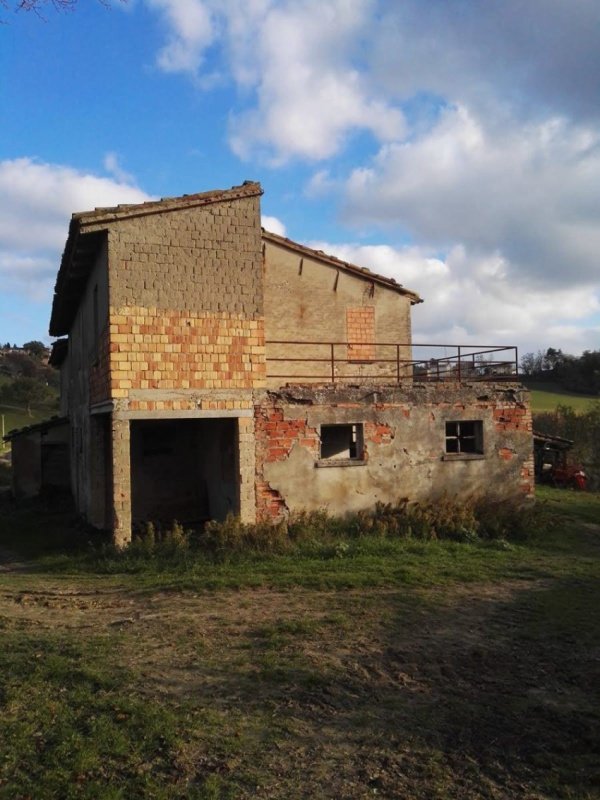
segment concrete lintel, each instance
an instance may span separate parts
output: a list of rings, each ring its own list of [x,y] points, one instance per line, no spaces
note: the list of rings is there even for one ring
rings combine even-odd
[[[196,400],[200,401],[205,399],[212,400],[251,400],[253,397],[253,389],[188,389],[178,388],[176,389],[145,389],[131,390],[129,394],[129,399],[139,401],[158,401]]]
[[[109,413],[112,413],[114,409],[114,404],[112,400],[108,400],[100,403],[95,404],[90,407],[90,414],[93,415]]]
[[[147,420],[170,419],[205,419],[228,418],[251,418],[255,415],[252,409],[205,410],[155,410],[151,411],[145,410],[121,410],[115,411],[114,415],[115,419],[130,420],[149,419]]]

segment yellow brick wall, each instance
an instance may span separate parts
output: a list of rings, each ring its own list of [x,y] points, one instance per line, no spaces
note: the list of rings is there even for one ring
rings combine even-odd
[[[264,386],[265,374],[264,343],[264,325],[262,319],[248,319],[243,316],[226,313],[197,312],[128,306],[110,309],[110,378],[112,399],[127,398],[133,390],[253,389]],[[147,410],[197,408],[197,403],[180,399],[168,400],[136,401],[137,407]],[[233,401],[220,401],[214,400],[209,403],[210,409],[227,409],[227,402],[233,407]]]

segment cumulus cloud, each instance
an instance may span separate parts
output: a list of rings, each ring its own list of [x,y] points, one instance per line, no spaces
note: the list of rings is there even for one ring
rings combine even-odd
[[[49,301],[60,257],[67,234],[69,219],[73,212],[122,203],[134,203],[150,199],[148,195],[132,184],[79,171],[64,165],[45,163],[29,158],[0,161],[0,272],[5,292],[13,292],[38,300],[45,298]]]
[[[562,288],[549,286],[532,294],[523,283],[508,278],[504,261],[499,254],[483,256],[471,253],[462,246],[456,246],[443,258],[424,248],[416,246],[361,245],[350,243],[313,242],[311,246],[394,279],[421,296],[425,302],[413,308],[413,340],[418,343],[461,343],[475,345],[517,345],[528,350],[544,349],[553,342],[560,342],[565,349],[578,352],[585,348],[600,347],[600,325],[595,317],[600,311],[600,299],[586,289],[578,287]]]
[[[556,119],[518,129],[490,130],[464,108],[448,109],[428,135],[414,141],[383,147],[371,164],[354,170],[346,183],[346,213],[349,220],[360,225],[371,224],[403,229],[417,240],[446,249],[459,243],[484,253],[502,253],[506,274],[528,274],[533,285],[597,281],[600,238],[597,213],[600,208],[600,131]]]
[[[238,92],[229,117],[229,145],[238,157],[279,165],[298,159],[316,164],[305,189],[306,199],[330,197],[339,202],[344,222],[372,238],[374,231],[394,242],[412,241],[417,249],[396,248],[408,273],[419,263],[419,281],[436,269],[447,271],[425,288],[429,303],[415,311],[425,333],[479,335],[486,320],[496,336],[534,336],[537,326],[576,342],[583,329],[597,343],[598,283],[597,255],[600,250],[600,104],[596,101],[600,62],[600,4],[592,0],[488,0],[484,3],[449,3],[438,0],[252,0],[144,0],[160,13],[165,29],[165,45],[157,57],[163,70],[185,72],[204,82],[216,68]],[[457,319],[454,326],[440,320]]]
[[[378,5],[381,11],[371,32],[372,41],[370,68],[374,81],[385,87],[387,94],[407,97],[426,91],[495,115],[508,106],[520,117],[563,116],[599,121],[600,109],[597,100],[597,77],[600,72],[600,5],[594,0],[532,0],[488,0],[484,3],[459,3],[385,0]]]
[[[146,0],[147,5],[162,12],[168,44],[159,52],[158,63],[164,70],[187,72],[200,79],[207,49],[217,44],[225,69],[237,86],[250,93],[251,103],[247,110],[232,112],[229,131],[231,148],[239,157],[249,159],[259,154],[276,164],[296,156],[314,160],[331,157],[341,148],[348,134],[354,131],[370,131],[380,142],[402,137],[406,128],[403,112],[374,89],[353,60],[360,61],[364,31],[368,29],[376,3],[372,0],[328,0],[295,0],[291,2],[222,0]]]
[[[160,14],[168,31],[166,44],[162,47],[157,56],[157,65],[166,72],[185,72],[195,74],[203,63],[204,50],[213,42],[215,34],[210,8],[201,0],[146,0],[147,5]]]
[[[266,215],[262,215],[261,222],[263,228],[268,231],[280,236],[286,236],[286,228],[283,222],[276,217]]]

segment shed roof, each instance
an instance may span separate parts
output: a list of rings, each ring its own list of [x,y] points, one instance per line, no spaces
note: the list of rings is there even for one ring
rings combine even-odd
[[[17,429],[13,429],[10,431],[3,437],[4,441],[8,442],[20,436],[27,435],[36,432],[44,433],[53,428],[62,426],[68,424],[68,418],[64,417],[54,416],[47,420]]]
[[[246,180],[242,185],[230,188],[168,198],[140,203],[97,208],[93,210],[73,214],[55,285],[49,332],[53,336],[66,336],[69,332],[89,276],[110,225],[122,220],[164,213],[249,197],[260,196],[263,192],[260,183]],[[395,280],[376,273],[267,231],[263,230],[263,241],[268,241],[334,267],[347,273],[383,286],[409,298],[412,304],[423,302],[418,294],[405,288]],[[64,351],[56,352],[57,357],[64,357]]]
[[[418,294],[405,288],[394,279],[383,276],[370,270],[340,259],[332,255],[327,254],[320,250],[313,249],[282,236],[267,231],[263,228],[262,240],[271,242],[310,258],[330,265],[338,269],[371,282],[382,285],[410,298],[411,305],[423,302]]]

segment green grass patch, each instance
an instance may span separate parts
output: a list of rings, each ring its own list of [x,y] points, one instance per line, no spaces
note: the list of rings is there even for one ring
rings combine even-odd
[[[53,405],[40,408],[32,408],[30,413],[24,408],[19,409],[11,406],[0,405],[0,452],[10,446],[2,441],[2,419],[3,417],[4,435],[8,434],[11,430],[23,428],[46,420],[57,414],[57,407]]]
[[[215,553],[173,549],[170,558],[132,553],[119,559],[88,550],[85,528],[77,531],[71,518],[30,508],[0,515],[0,549],[10,546],[33,561],[33,571],[0,574],[0,800],[154,798],[231,799],[306,797],[409,797],[413,800],[480,800],[485,797],[593,800],[600,785],[600,676],[597,657],[600,647],[600,495],[542,488],[534,528],[515,542],[504,539],[446,540],[371,534],[302,539],[286,552]],[[84,547],[78,551],[69,537],[78,534]]]
[[[501,538],[487,539],[468,535],[459,540],[429,539],[374,527],[359,535],[356,529],[346,530],[337,521],[328,533],[323,517],[321,529],[312,529],[313,536],[304,535],[294,542],[285,531],[285,547],[263,552],[263,539],[254,547],[218,550],[194,547],[173,539],[163,541],[160,546],[149,550],[143,541],[122,552],[115,551],[106,540],[77,523],[75,518],[67,514],[40,514],[39,506],[18,509],[0,517],[0,545],[29,561],[36,572],[68,576],[100,575],[125,578],[139,588],[150,590],[157,587],[181,590],[208,590],[253,587],[289,588],[295,586],[317,589],[363,588],[404,585],[413,587],[514,578],[526,579],[554,574],[563,567],[561,559],[585,573],[589,566],[585,558],[586,546],[594,554],[595,540],[582,530],[581,523],[599,520],[600,496],[592,493],[576,493],[544,487],[539,490],[537,509],[524,515],[530,530],[520,530],[514,541]]]
[[[560,405],[569,406],[579,413],[584,413],[590,410],[594,402],[598,401],[598,396],[577,394],[561,388],[559,384],[552,382],[545,382],[530,380],[522,378],[522,382],[531,390],[531,404],[533,413],[552,412]]]

